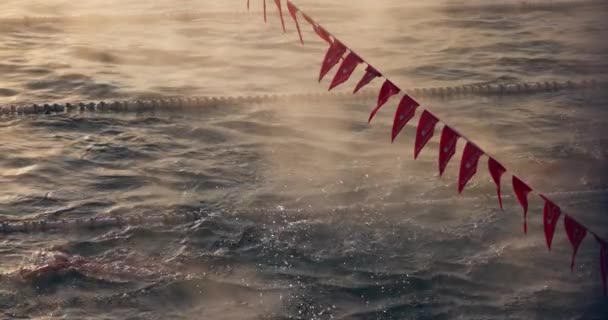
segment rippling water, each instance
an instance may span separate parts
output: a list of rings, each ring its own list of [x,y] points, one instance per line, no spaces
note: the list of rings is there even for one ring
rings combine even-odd
[[[136,227],[63,233],[1,235],[0,240],[0,315],[5,318],[139,319],[606,319],[608,301],[601,293],[597,245],[588,237],[580,250],[574,274],[569,271],[570,247],[560,225],[551,254],[546,251],[541,221],[542,202],[531,201],[528,236],[522,233],[522,214],[505,181],[505,211],[497,209],[495,190],[482,160],[478,174],[461,197],[456,192],[457,153],[442,179],[436,173],[437,138],[431,141],[417,162],[413,160],[413,120],[393,145],[389,139],[392,112],[387,105],[370,127],[366,121],[372,101],[310,103],[296,101],[207,108],[198,113],[81,114],[0,118],[0,220],[45,219],[144,215],[196,211],[206,216],[196,223],[170,227]],[[324,47],[308,30],[302,48],[287,15],[289,34],[282,35],[273,3],[269,0],[269,24],[263,24],[259,1],[251,0],[256,12],[245,13],[245,1],[5,1],[0,6],[0,104],[169,96],[265,94],[324,90],[315,82]],[[427,2],[406,4],[398,0],[324,2],[305,0],[297,2],[345,42],[403,87],[446,86],[480,82],[499,83],[546,80],[604,80],[608,67],[606,6],[550,5],[535,8],[512,3],[507,6]],[[569,213],[608,237],[607,96],[603,90],[421,101],[539,189],[549,192]],[[86,259],[91,265],[23,280],[18,271],[44,265],[57,251]],[[47,16],[63,17],[53,21],[11,18]],[[169,18],[166,12],[197,13]]]

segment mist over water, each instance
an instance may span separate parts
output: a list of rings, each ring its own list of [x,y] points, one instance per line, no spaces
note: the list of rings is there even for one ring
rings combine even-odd
[[[570,272],[571,247],[559,222],[551,253],[546,250],[541,218],[543,203],[531,195],[527,236],[522,233],[522,211],[511,193],[510,176],[503,177],[504,210],[498,209],[495,187],[487,173],[487,157],[480,160],[478,172],[460,197],[457,193],[457,172],[463,141],[442,178],[437,175],[438,130],[417,161],[412,160],[416,118],[412,119],[394,143],[390,144],[390,128],[397,99],[393,98],[369,125],[366,120],[375,101],[325,102],[288,101],[235,106],[226,104],[192,113],[81,113],[0,118],[0,220],[63,219],[200,212],[206,217],[196,223],[177,226],[135,227],[61,233],[0,235],[0,318],[263,319],[603,319],[608,312],[606,297],[602,297],[598,247],[589,235],[577,254],[574,274]],[[224,96],[326,91],[332,72],[318,85],[318,70],[326,48],[301,18],[305,46],[299,46],[296,30],[285,9],[288,32],[283,35],[273,1],[268,1],[268,24],[263,24],[261,1],[251,0],[252,12],[246,12],[245,1],[8,1],[0,3],[0,105],[167,96]],[[403,88],[531,81],[607,80],[606,6],[587,6],[575,1],[527,1],[547,6],[522,6],[518,0],[501,7],[492,1],[338,1],[301,0],[298,5]],[[563,209],[600,234],[608,237],[606,152],[608,115],[606,89],[590,91],[568,91],[529,95],[474,97],[418,101],[481,146],[536,189],[548,193]],[[44,266],[57,251],[88,260],[88,265],[32,279],[21,279],[18,270]],[[350,91],[363,72],[361,67],[340,90]],[[62,18],[43,21],[40,15]]]

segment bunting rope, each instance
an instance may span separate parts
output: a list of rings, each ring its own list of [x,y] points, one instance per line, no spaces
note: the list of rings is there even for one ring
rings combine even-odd
[[[309,23],[316,34],[329,45],[321,66],[319,82],[338,64],[340,64],[329,86],[329,91],[346,82],[360,63],[366,65],[366,72],[354,89],[354,94],[377,78],[384,78],[378,97],[377,104],[371,111],[368,122],[372,121],[377,112],[394,96],[403,94],[399,103],[394,117],[391,136],[393,142],[405,126],[414,116],[420,104],[354,51],[298,7],[290,0],[274,0],[282,22],[282,1],[286,3],[290,15],[296,26],[301,44],[304,43],[298,20],[298,13]],[[467,184],[476,173],[480,158],[485,155],[488,159],[488,169],[497,189],[497,196],[500,208],[502,209],[501,188],[501,178],[508,170],[492,156],[463,134],[425,108],[419,108],[423,109],[419,119],[415,141],[414,156],[415,160],[434,133],[438,123],[443,125],[439,147],[439,172],[441,176],[456,151],[458,140],[462,139],[466,142],[462,155],[458,179],[458,193],[461,194]],[[607,292],[606,276],[608,272],[608,242],[598,234],[566,213],[544,193],[535,191],[545,203],[543,211],[543,222],[547,248],[551,250],[552,239],[559,219],[563,215],[564,229],[573,250],[570,268],[574,271],[576,253],[587,234],[593,235],[600,248],[600,268],[605,296]],[[527,234],[528,196],[535,190],[520,178],[512,173],[512,186],[517,199],[523,210],[523,230]],[[264,0],[264,15],[266,18],[266,5]]]
[[[249,96],[184,97],[169,97],[149,99],[131,99],[95,102],[90,101],[67,103],[21,104],[0,106],[0,116],[6,117],[24,115],[69,113],[74,112],[152,112],[156,111],[177,112],[195,111],[205,107],[221,105],[235,105],[299,100],[304,101],[337,100],[368,100],[376,97],[373,91],[368,90],[357,95],[342,92],[338,93],[332,92],[292,94],[280,94]],[[488,84],[484,83],[458,86],[422,88],[415,88],[407,91],[421,97],[432,99],[454,99],[473,96],[498,96],[545,93],[572,90],[593,90],[604,88],[607,84],[592,79],[578,82],[567,81],[563,82],[552,81],[508,84]]]

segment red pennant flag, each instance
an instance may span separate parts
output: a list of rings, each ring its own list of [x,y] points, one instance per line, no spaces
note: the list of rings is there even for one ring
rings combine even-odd
[[[527,216],[528,204],[527,195],[533,190],[529,186],[522,181],[522,180],[515,176],[513,176],[512,180],[513,188],[519,202],[523,209],[524,217],[524,233],[527,233]]]
[[[263,3],[264,19],[265,24],[267,21],[266,5],[266,0],[264,0]]]
[[[354,52],[350,52],[348,56],[344,60],[338,70],[330,86],[328,91],[330,91],[337,86],[347,81],[355,70],[359,63],[362,63],[362,61]]]
[[[436,117],[428,111],[424,110],[419,120],[419,125],[418,123],[415,145],[415,151],[414,155],[416,160],[420,152],[426,144],[432,137],[434,134],[435,127],[438,121]]]
[[[447,125],[443,128],[440,141],[439,156],[439,168],[440,175],[441,177],[449,161],[455,153],[458,138],[461,137],[452,129]]]
[[[322,27],[315,22],[312,18],[307,15],[303,13],[302,14],[304,18],[304,19],[312,25],[314,31],[324,40],[330,44],[333,42],[328,32]]]
[[[399,104],[395,115],[394,120],[392,131],[392,141],[393,143],[396,137],[404,127],[411,118],[415,115],[415,111],[419,104],[409,96],[405,95],[401,100]]]
[[[369,117],[368,122],[372,122],[371,121],[380,108],[394,95],[398,94],[401,90],[393,84],[390,80],[386,80],[381,88],[381,90],[378,99],[377,105],[371,112]]]
[[[381,76],[381,73],[376,70],[376,69],[369,65],[366,69],[366,73],[359,82],[356,87],[353,93],[354,94],[356,93],[362,88],[368,84],[374,79]]]
[[[551,201],[544,195],[540,195],[543,200],[544,198],[545,202],[543,213],[543,218],[544,230],[546,241],[547,246],[550,251],[551,249],[552,240],[557,223],[561,214],[561,209],[556,204]]]
[[[324,58],[321,69],[319,79],[319,83],[325,75],[340,61],[340,59],[345,52],[346,48],[341,42],[336,40],[330,46]]]
[[[460,194],[470,179],[475,175],[478,165],[479,158],[484,154],[476,145],[468,141],[464,149],[462,157],[459,175],[459,181],[458,190]]]
[[[602,240],[596,235],[596,239],[600,245],[600,267],[603,285],[604,295],[607,295],[608,287],[607,283],[608,267],[608,244]]]
[[[314,31],[325,41],[330,44],[334,43],[333,42],[333,41],[330,36],[330,35],[324,28],[319,25],[314,25],[316,26],[313,26]]]
[[[280,17],[282,28],[284,33],[286,30],[283,15],[282,11],[281,0],[275,0]]]
[[[575,257],[579,247],[585,237],[587,233],[586,228],[568,215],[566,213],[564,220],[564,226],[569,240],[573,247],[573,252],[571,266],[571,271],[573,271],[575,261]]]
[[[287,3],[287,7],[290,14],[295,23],[300,40],[301,44],[303,45],[304,43],[299,24],[297,18],[297,13],[298,9],[297,8],[292,2],[288,0]]]
[[[494,159],[490,157],[488,161],[488,165],[489,171],[497,187],[497,192],[499,204],[501,209],[503,209],[503,207],[501,195],[501,179],[502,175],[506,172],[506,169],[498,162]]]

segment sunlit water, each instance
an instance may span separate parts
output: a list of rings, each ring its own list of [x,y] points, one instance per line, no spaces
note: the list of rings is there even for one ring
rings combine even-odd
[[[196,114],[80,114],[0,119],[0,219],[7,220],[147,215],[197,211],[207,216],[198,223],[169,227],[135,227],[65,233],[0,235],[0,316],[5,318],[136,319],[606,319],[608,300],[601,293],[598,246],[589,236],[579,252],[574,274],[569,269],[571,250],[560,222],[551,253],[546,250],[541,222],[542,202],[531,198],[528,236],[522,233],[522,212],[511,193],[508,175],[503,180],[505,211],[499,210],[483,157],[478,174],[460,197],[456,191],[458,152],[441,179],[437,173],[437,137],[431,141],[417,161],[413,160],[414,119],[394,144],[389,143],[394,101],[383,109],[370,126],[366,119],[374,101],[309,103],[295,100],[287,103],[213,107]],[[175,95],[244,95],[325,90],[316,81],[324,46],[302,21],[306,46],[300,48],[291,20],[285,15],[289,33],[282,34],[273,1],[268,1],[269,23],[263,24],[260,1],[251,0],[253,11],[247,14],[244,1],[8,1],[0,3],[3,17],[72,16],[58,22],[0,20],[0,103],[75,101]],[[446,86],[480,82],[503,83],[523,81],[604,79],[608,67],[606,6],[583,7],[578,5],[532,10],[517,4],[505,7],[442,5],[425,1],[406,5],[401,1],[308,1],[297,2],[346,43],[403,87]],[[540,191],[556,193],[552,196],[564,209],[602,235],[608,236],[606,151],[608,118],[606,90],[420,101],[472,139]],[[82,257],[104,267],[58,273],[33,280],[21,280],[16,271],[43,265],[48,255],[59,251]],[[197,12],[195,19],[161,19],[167,12]]]

